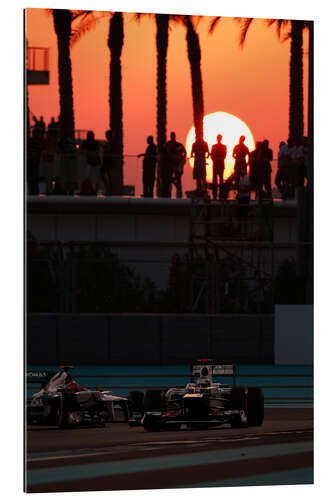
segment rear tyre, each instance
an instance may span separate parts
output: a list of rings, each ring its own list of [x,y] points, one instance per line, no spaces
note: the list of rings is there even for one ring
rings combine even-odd
[[[130,413],[135,412],[141,412],[143,411],[143,407],[144,393],[141,391],[130,391],[127,396]]]
[[[143,420],[143,426],[146,431],[153,432],[159,432],[161,429],[161,424],[160,420],[155,417],[148,415],[149,416],[145,416]]]
[[[143,402],[143,410],[146,411],[163,411],[165,408],[165,404],[164,391],[163,391],[159,389],[148,389],[144,395]]]
[[[176,431],[180,430],[181,426],[181,424],[177,423],[168,423],[170,424],[166,424],[162,427],[164,427],[164,430],[169,431]]]
[[[253,426],[258,426],[262,425],[264,417],[264,397],[263,390],[259,387],[248,387],[247,408],[246,412],[248,421],[248,425]]]
[[[247,396],[245,388],[239,387],[234,387],[231,391],[231,410],[246,411],[247,403]],[[245,426],[241,419],[240,415],[232,415],[230,420],[230,424],[232,428],[240,428]]]

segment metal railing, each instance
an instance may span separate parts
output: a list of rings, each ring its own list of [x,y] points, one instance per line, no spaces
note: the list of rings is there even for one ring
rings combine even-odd
[[[26,54],[26,66],[28,71],[49,71],[49,49],[44,47],[28,47]]]

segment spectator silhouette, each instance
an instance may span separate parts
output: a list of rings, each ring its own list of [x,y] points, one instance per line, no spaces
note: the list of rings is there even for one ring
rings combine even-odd
[[[206,178],[206,160],[209,156],[209,148],[207,143],[201,137],[192,144],[191,155],[189,156],[194,157],[194,162],[193,177],[196,181],[197,185],[197,191],[206,191],[207,187]]]
[[[170,141],[167,142],[166,147],[166,153],[169,165],[171,172],[171,182],[175,185],[176,189],[176,194],[177,198],[182,198],[182,179],[183,171],[186,159],[186,149],[181,143],[176,141],[176,134],[173,132],[171,132],[170,137]]]
[[[52,180],[58,176],[56,161],[58,150],[58,144],[57,137],[54,133],[53,129],[49,127],[46,136],[44,143],[44,149],[42,153],[39,169],[39,174],[40,178],[45,184],[46,189],[46,193],[51,193],[52,189]]]
[[[167,197],[171,197],[172,183],[175,185],[177,193],[177,197],[182,197],[182,181],[183,169],[186,158],[186,151],[183,145],[176,141],[176,136],[175,132],[171,132],[169,141],[165,145],[162,152],[162,196]]]
[[[275,179],[275,183],[280,192],[281,196],[283,199],[286,197],[287,191],[286,177],[287,177],[286,169],[288,168],[288,149],[287,144],[282,140],[279,145],[278,160],[278,167]]]
[[[286,187],[285,198],[293,198],[295,194],[295,189],[297,174],[296,164],[295,160],[297,148],[290,137],[289,137],[287,142],[287,146],[285,150],[285,183]]]
[[[51,117],[51,120],[48,126],[48,134],[56,137],[58,134],[58,123],[56,122],[54,117]]]
[[[251,152],[249,156],[250,173],[251,189],[255,190],[255,195],[257,200],[261,200],[263,195],[262,187],[263,185],[263,172],[262,149],[262,143],[257,140],[255,149]]]
[[[100,171],[102,180],[104,184],[105,188],[105,194],[110,195],[112,194],[112,180],[111,169],[115,167],[114,158],[114,134],[111,130],[107,130],[105,134],[106,140],[103,147],[102,165]]]
[[[143,197],[153,197],[154,193],[154,188],[156,168],[156,163],[157,147],[154,143],[153,136],[147,136],[147,143],[148,145],[144,153],[138,155],[138,157],[144,157],[143,162]]]
[[[32,133],[32,137],[29,137],[27,141],[27,175],[28,191],[30,195],[35,195],[39,193],[39,168],[42,152],[44,149],[44,141],[42,135],[41,129],[38,127],[34,127]]]
[[[40,129],[42,134],[42,136],[44,136],[46,128],[45,122],[44,121],[43,116],[40,116],[40,118],[38,122],[37,121],[37,125]]]
[[[293,152],[293,158],[295,166],[295,187],[304,187],[305,179],[307,174],[306,169],[306,160],[307,138],[303,138],[303,143],[296,145]]]
[[[223,185],[223,179],[225,164],[225,160],[227,153],[227,147],[221,143],[222,139],[222,135],[218,133],[217,138],[217,143],[213,145],[211,151],[210,155],[212,159],[213,163],[213,196],[215,200],[217,197],[218,185],[219,187],[219,198],[222,199]]]
[[[234,170],[235,174],[235,181],[237,191],[238,187],[241,169],[246,169],[248,163],[249,155],[249,151],[248,147],[244,144],[245,140],[245,136],[240,136],[238,144],[234,147],[232,156],[235,160]]]
[[[271,162],[273,158],[273,154],[271,149],[269,147],[269,142],[266,138],[262,144],[262,150],[263,172],[263,183],[265,191],[265,196],[268,198],[272,198],[271,181],[271,174],[272,170],[271,166]]]
[[[93,190],[96,194],[100,175],[100,165],[101,163],[99,153],[99,146],[98,141],[95,140],[94,131],[88,131],[86,139],[83,142],[81,146],[81,150],[84,154],[86,159],[85,180],[90,182]]]
[[[77,182],[77,152],[75,142],[69,137],[63,139],[59,141],[60,157],[60,174],[61,194],[74,194],[78,187]]]

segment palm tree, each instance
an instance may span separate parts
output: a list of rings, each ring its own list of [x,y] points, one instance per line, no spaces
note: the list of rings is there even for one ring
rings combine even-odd
[[[114,134],[113,140],[114,154],[114,168],[112,172],[113,177],[112,181],[113,189],[113,194],[122,194],[123,180],[123,118],[122,95],[122,69],[121,60],[122,50],[124,43],[124,21],[122,12],[105,12],[97,13],[90,11],[77,11],[85,14],[72,35],[72,43],[78,41],[84,34],[92,29],[103,17],[109,17],[109,30],[107,44],[110,51],[109,105],[110,109],[109,122],[110,128]]]
[[[144,16],[154,16],[156,27],[156,38],[157,60],[157,146],[159,154],[157,169],[157,193],[159,197],[161,194],[161,159],[160,155],[166,142],[167,116],[167,56],[169,36],[170,19],[175,20],[176,17],[168,14],[145,14],[139,13],[134,16],[138,22]]]
[[[201,66],[201,53],[199,39],[198,35],[194,27],[195,22],[193,16],[188,16],[161,14],[154,14],[156,25],[157,71],[157,143],[159,152],[161,152],[166,141],[167,109],[167,95],[166,91],[167,81],[167,70],[166,65],[167,61],[168,37],[170,22],[181,23],[186,27],[187,31],[186,35],[188,55],[191,71],[192,95],[194,120],[196,136],[203,138],[203,123],[204,111]],[[160,186],[160,170],[158,167],[158,194]],[[144,14],[136,14],[136,19],[139,21]],[[200,16],[197,16],[198,21]]]
[[[303,31],[308,25],[307,21],[276,19],[267,19],[266,23],[268,27],[275,25],[277,29],[278,38],[283,41],[291,39],[290,59],[289,82],[289,136],[294,143],[301,144],[303,140],[304,130],[303,105]],[[243,48],[248,31],[254,19],[252,18],[235,18],[241,25],[240,44]],[[216,16],[210,26],[210,33],[212,33],[221,18]],[[287,35],[282,37],[282,32],[287,29]]]
[[[204,107],[203,89],[201,67],[201,52],[199,38],[194,26],[194,20],[193,16],[182,16],[182,21],[187,30],[186,36],[188,57],[190,65],[191,75],[192,94],[193,112],[196,140],[203,139],[203,129]]]
[[[70,52],[70,45],[73,17],[73,11],[62,9],[52,9],[52,13],[55,31],[57,36],[58,54],[58,74],[59,86],[60,108],[61,137],[74,139],[74,132],[75,128],[74,123],[74,110],[73,99],[72,76],[72,70]]]
[[[55,9],[48,9],[47,13],[52,15],[55,30],[57,38],[58,54],[58,73],[59,87],[60,109],[61,137],[74,139],[75,129],[73,95],[72,72],[70,49],[82,36],[89,29],[96,24],[97,20],[93,12],[89,10],[81,11],[77,10]]]
[[[109,94],[110,116],[110,128],[114,134],[115,167],[113,170],[113,182],[114,190],[113,194],[122,194],[123,180],[123,119],[122,96],[122,74],[121,57],[124,40],[124,26],[123,13],[119,12],[115,12],[111,14],[109,25],[109,33],[107,42],[110,52],[110,87]]]
[[[159,154],[159,158],[157,170],[157,193],[159,197],[161,194],[161,166],[160,155],[166,142],[167,110],[167,94],[166,89],[167,83],[167,55],[169,36],[169,25],[170,15],[166,14],[155,14],[156,26],[156,38],[157,60],[157,145]]]

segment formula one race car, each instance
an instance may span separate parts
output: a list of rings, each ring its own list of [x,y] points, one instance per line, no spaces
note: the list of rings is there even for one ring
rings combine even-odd
[[[28,379],[36,381],[36,378],[42,382],[42,386],[39,392],[35,393],[27,404],[27,424],[41,424],[56,425],[60,427],[66,427],[70,425],[91,425],[102,426],[108,421],[127,421],[129,415],[127,398],[115,396],[109,391],[101,391],[85,389],[73,380],[69,370],[74,367],[68,366],[61,366],[59,372],[52,374],[45,372],[32,373],[28,374]]]
[[[216,363],[208,359],[203,359],[192,365],[191,374],[191,382],[185,386],[177,386],[164,390],[151,389],[146,391],[143,401],[143,416],[141,420],[142,425],[147,431],[178,430],[183,424],[192,429],[204,429],[228,423],[234,428],[246,426],[261,426],[264,416],[264,398],[262,389],[258,387],[235,387],[236,371],[235,365],[227,365]],[[220,376],[233,376],[233,386],[220,383],[213,383],[213,375]],[[193,377],[198,377],[195,383]]]

